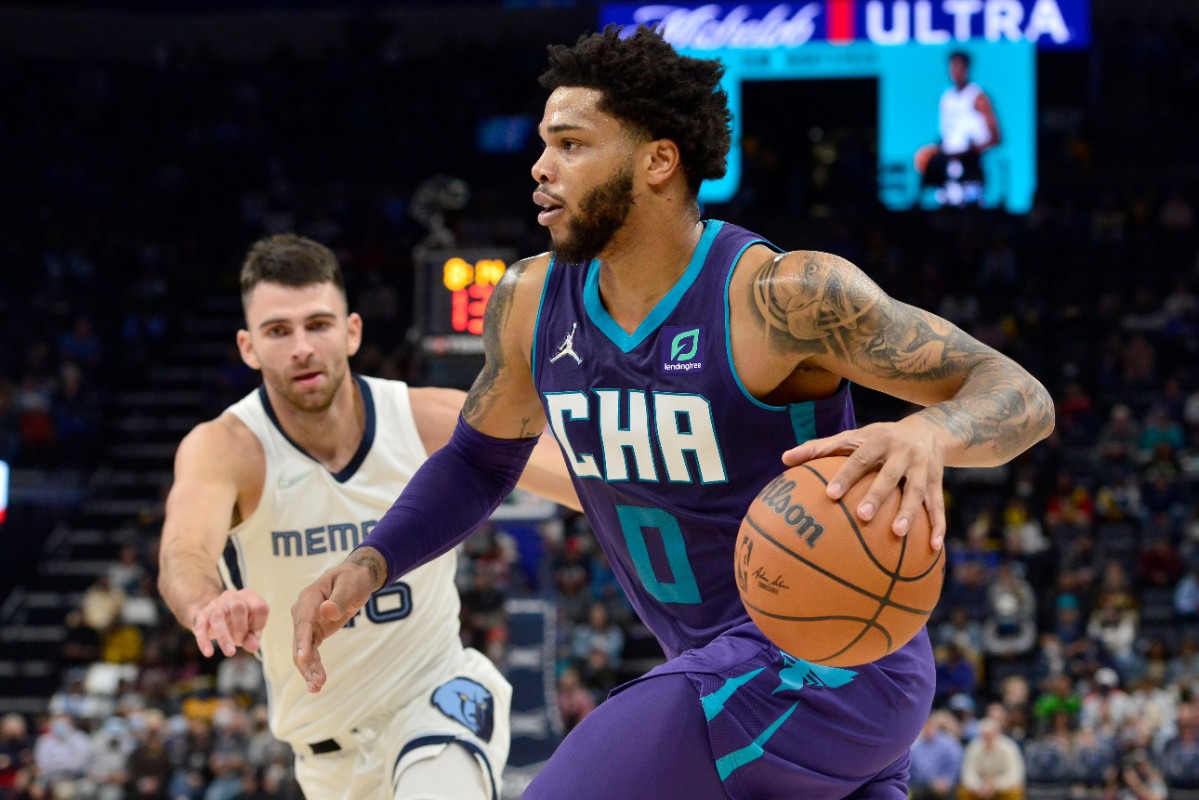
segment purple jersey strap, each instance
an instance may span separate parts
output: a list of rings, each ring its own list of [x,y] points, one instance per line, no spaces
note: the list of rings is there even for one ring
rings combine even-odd
[[[388,564],[387,585],[414,569],[451,550],[489,517],[494,510],[513,490],[537,442],[536,437],[515,440],[492,437],[473,428],[460,417],[449,443],[429,457],[412,478],[399,497],[360,546],[370,546],[382,553]]]

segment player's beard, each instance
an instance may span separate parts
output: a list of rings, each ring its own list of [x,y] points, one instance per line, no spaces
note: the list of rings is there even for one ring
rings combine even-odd
[[[578,205],[578,214],[571,219],[566,236],[562,241],[553,243],[554,259],[564,263],[585,263],[599,255],[623,225],[633,207],[633,173],[631,163],[627,163],[609,180],[585,194]]]

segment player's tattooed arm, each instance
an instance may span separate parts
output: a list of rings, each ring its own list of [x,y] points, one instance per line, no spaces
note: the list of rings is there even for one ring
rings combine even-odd
[[[506,439],[529,438],[541,435],[546,423],[534,385],[529,361],[533,331],[544,278],[545,256],[515,262],[510,266],[491,294],[484,317],[483,338],[485,365],[467,394],[461,415],[467,424],[486,434]]]
[[[826,253],[800,251],[781,255],[762,265],[751,280],[751,306],[767,347],[776,352],[786,353],[865,385],[928,406],[920,415],[948,432],[974,463],[1003,463],[1049,434],[1054,424],[1053,403],[1043,386],[1023,368],[940,317],[892,299],[850,262]]]
[[[345,559],[345,563],[359,565],[368,571],[372,586],[378,588],[382,586],[387,575],[388,565],[383,555],[377,550],[371,547],[357,548]]]
[[[497,385],[506,365],[505,334],[510,321],[520,277],[528,266],[527,260],[514,263],[506,272],[494,289],[488,301],[484,321],[483,338],[486,362],[468,393],[463,409],[463,418],[473,425],[493,407],[501,387]]]

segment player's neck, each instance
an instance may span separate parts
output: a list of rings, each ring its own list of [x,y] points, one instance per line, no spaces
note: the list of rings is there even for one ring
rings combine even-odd
[[[640,323],[677,282],[688,266],[703,232],[696,211],[671,216],[649,213],[633,214],[600,256],[602,266],[599,282],[601,299],[614,321],[628,332],[635,330]]]
[[[318,412],[302,411],[285,402],[271,401],[280,424],[290,438],[306,452],[332,472],[339,472],[347,466],[357,451],[365,431],[365,405],[355,379],[348,373],[328,409]]]

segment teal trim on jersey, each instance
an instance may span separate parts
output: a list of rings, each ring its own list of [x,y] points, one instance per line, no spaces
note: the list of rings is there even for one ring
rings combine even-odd
[[[796,437],[796,443],[800,444],[816,438],[815,409],[814,403],[809,401],[789,405],[788,409],[791,423]]]
[[[735,271],[735,266],[748,248],[756,244],[762,244],[780,253],[784,251],[767,240],[754,240],[743,246],[733,260],[734,266],[729,269],[724,292],[724,302],[726,353],[730,372],[738,388],[747,399],[759,407],[771,411],[783,411],[785,407],[766,404],[755,397],[749,392],[741,380],[734,363],[731,339],[731,308],[729,300],[729,292],[733,275]]]
[[[765,670],[764,666],[738,677],[730,678],[717,690],[700,698],[705,714],[706,720],[710,722],[724,710],[725,703],[734,695],[739,688]]]
[[[530,357],[532,374],[535,389],[538,385],[538,333],[542,311],[545,301],[555,260],[551,254],[547,268],[536,314],[533,333],[532,346]]]
[[[764,746],[779,728],[785,722],[798,706],[798,701],[773,723],[749,745],[722,757],[715,762],[721,780],[723,781],[738,768],[756,760],[764,755]]]
[[[808,686],[837,689],[851,682],[856,677],[857,672],[842,668],[811,663],[792,656],[780,650],[785,666],[779,671],[780,685],[773,690],[772,695],[784,691],[798,691]]]
[[[626,333],[612,318],[601,302],[599,294],[599,278],[600,262],[595,258],[590,265],[583,292],[586,312],[594,324],[626,355],[639,345],[668,318],[680,302],[682,297],[699,276],[714,239],[724,224],[721,220],[706,221],[704,231],[685,271],[676,283],[651,311],[632,334]]]

